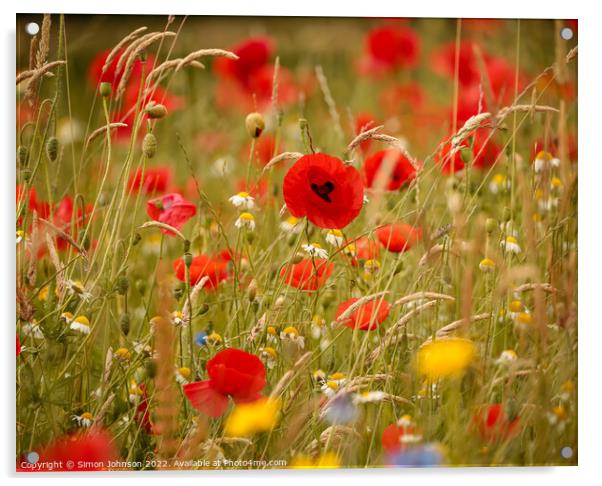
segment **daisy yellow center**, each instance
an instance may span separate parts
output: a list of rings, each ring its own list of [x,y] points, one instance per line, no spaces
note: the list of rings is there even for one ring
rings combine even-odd
[[[299,220],[298,219],[298,218],[292,216],[288,218],[287,218],[286,222],[291,225],[293,226],[297,224]]]
[[[85,412],[80,415],[81,420],[82,419],[91,420],[93,419],[93,415],[89,412]]]
[[[512,300],[509,307],[512,312],[519,312],[522,310],[523,306],[521,301],[517,300]]]
[[[247,212],[244,212],[240,214],[240,219],[244,221],[254,221],[254,217],[251,213]]]
[[[330,374],[330,379],[333,380],[341,380],[345,378],[345,374],[340,372],[336,372],[331,375]]]
[[[180,375],[184,378],[188,378],[191,376],[191,372],[190,368],[186,367],[180,367],[178,371]]]
[[[74,319],[74,322],[87,326],[91,325],[88,319],[88,318],[82,315],[80,315]]]
[[[508,236],[506,239],[506,242],[512,244],[518,244],[518,242],[516,238],[512,236]]]
[[[298,336],[299,334],[298,330],[295,327],[291,326],[287,326],[283,331],[284,334],[287,335],[291,335]]]
[[[272,326],[268,326],[267,329],[267,333],[271,335],[275,335],[276,333],[276,329]]]
[[[242,198],[248,198],[250,193],[242,191],[244,192],[239,192],[237,195]]]
[[[276,359],[277,355],[276,351],[271,347],[267,347],[263,348],[263,353],[265,353],[269,357],[272,359]]]
[[[532,322],[532,318],[531,314],[523,312],[517,316],[517,322],[521,323],[522,324],[531,324]]]
[[[328,231],[329,234],[334,236],[337,237],[342,237],[343,235],[341,230],[336,229],[332,229]]]

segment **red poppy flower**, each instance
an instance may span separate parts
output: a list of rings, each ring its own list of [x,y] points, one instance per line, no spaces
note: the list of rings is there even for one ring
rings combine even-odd
[[[203,288],[211,290],[215,289],[221,281],[225,280],[228,276],[227,267],[228,262],[221,258],[212,258],[206,255],[202,254],[193,257],[189,271],[190,281],[190,285],[195,285],[204,277],[208,277],[208,281],[203,286]],[[175,273],[177,279],[183,282],[185,281],[185,264],[182,257],[174,262],[173,266]]]
[[[18,335],[16,337],[16,356],[19,356],[21,353],[21,346],[20,341]]]
[[[383,299],[375,299],[367,302],[354,311],[350,316],[343,321],[340,322],[347,327],[364,331],[375,330],[387,317],[390,310],[390,305]],[[351,298],[339,305],[336,311],[336,319],[338,320],[345,310],[358,300],[357,298]]]
[[[409,27],[404,25],[385,25],[371,30],[366,37],[366,57],[360,60],[359,71],[363,74],[370,74],[377,75],[384,74],[393,70],[401,68],[411,68],[415,66],[419,58],[420,44],[420,40],[415,31]]]
[[[275,153],[276,145],[275,138],[269,134],[263,133],[261,137],[256,140],[253,159],[255,163],[262,167],[266,165],[271,160]],[[250,152],[251,144],[249,143],[244,148],[241,154],[241,160],[248,160]]]
[[[515,84],[517,74],[515,64],[508,62],[505,58],[497,57],[488,57],[485,62],[489,84],[495,101],[500,104],[507,104],[512,103],[515,95]],[[522,90],[525,84],[524,74],[519,69],[518,74],[518,93]]]
[[[460,43],[458,55],[458,81],[463,86],[468,86],[478,84],[481,78],[477,59],[474,50],[474,43],[470,41],[466,40]],[[433,52],[431,56],[431,63],[434,71],[438,74],[446,76],[453,80],[456,72],[456,42],[451,42],[442,46]]]
[[[379,98],[379,102],[382,109],[385,113],[391,116],[397,116],[401,113],[408,112],[414,114],[422,111],[425,101],[425,93],[421,86],[416,81],[403,84],[395,84],[381,91]]]
[[[464,141],[457,147],[452,149],[452,143],[448,142],[442,146],[438,153],[435,156],[435,161],[440,167],[443,174],[448,175],[458,172],[464,169],[465,165],[462,155],[462,149],[469,148],[468,141]]]
[[[399,151],[392,149],[378,151],[374,154],[365,160],[363,168],[367,186],[371,188],[375,187],[376,181],[383,162],[386,158],[391,157],[395,164],[390,172],[390,174],[385,182],[386,188],[391,191],[397,190],[414,179],[416,172],[413,166],[407,157]]]
[[[113,59],[107,70],[103,73],[103,67],[112,49],[108,49],[96,55],[93,59],[88,68],[88,79],[92,87],[96,89],[101,82],[110,82],[115,90],[118,86],[124,74],[123,70],[124,64],[117,73],[117,65],[125,51],[122,48]],[[154,65],[154,58],[151,56],[147,56],[144,62],[139,57],[134,61],[133,69],[128,82],[130,86],[138,84],[144,66],[147,70]]]
[[[137,192],[141,190],[146,194],[160,193],[166,191],[170,181],[172,172],[171,168],[167,167],[151,167],[145,169],[139,168],[131,175],[128,184],[129,190],[132,191]]]
[[[196,206],[192,203],[187,201],[180,195],[176,193],[171,193],[158,198],[152,199],[147,202],[147,213],[152,219],[169,225],[179,230],[190,219],[196,214]],[[173,232],[165,229],[160,229],[163,233],[173,236]]]
[[[474,156],[473,163],[473,167],[480,169],[485,169],[491,167],[497,160],[501,153],[501,148],[490,135],[491,135],[491,129],[482,128],[475,131],[473,146],[473,152]]]
[[[50,444],[40,451],[38,465],[35,470],[44,472],[53,471],[93,471],[108,469],[108,462],[118,458],[116,447],[112,437],[109,433],[103,430],[94,428],[86,432],[61,437]],[[72,466],[68,468],[67,463]]]
[[[397,224],[391,224],[378,228],[375,233],[382,245],[390,252],[397,253],[408,251],[417,243],[422,239],[422,230],[405,223],[399,223]]]
[[[308,258],[302,260],[298,263],[294,264],[288,264],[281,269],[280,276],[284,280],[286,284],[300,290],[314,291],[322,287],[331,274],[334,267],[333,263],[325,260],[313,260]]]
[[[455,112],[456,112],[456,126],[458,130],[471,117],[488,110],[487,105],[486,98],[483,93],[479,84],[476,84],[471,86],[465,87],[460,91]],[[449,118],[453,123],[454,106],[449,106]]]
[[[473,418],[472,424],[476,429],[483,441],[490,442],[497,442],[507,440],[513,437],[518,431],[520,423],[520,417],[509,418],[502,404],[493,404],[491,405],[482,407]]]
[[[228,49],[233,52],[238,56],[237,60],[221,57],[216,58],[213,65],[216,73],[221,77],[235,79],[242,84],[247,86],[252,75],[259,69],[269,62],[272,53],[273,47],[272,41],[266,37],[256,37],[247,39]]]
[[[399,451],[401,449],[405,448],[408,443],[414,443],[418,437],[420,437],[422,433],[416,426],[410,424],[404,425],[400,425],[395,423],[387,426],[383,431],[381,438],[381,443],[386,453],[391,454]]]
[[[141,428],[148,433],[152,433],[152,423],[150,417],[150,412],[148,395],[145,384],[140,384],[138,388],[141,390],[142,394],[140,398],[139,402],[136,407],[136,411],[134,417],[136,421]]]
[[[219,417],[226,411],[229,396],[237,403],[253,402],[261,398],[260,392],[266,385],[264,364],[257,356],[235,348],[229,348],[222,351],[208,361],[207,368],[208,380],[190,383],[183,386],[184,393],[194,408],[212,417]]]
[[[376,126],[375,117],[370,113],[365,112],[357,114],[355,121],[355,128],[356,134],[360,134]],[[372,139],[368,139],[363,141],[360,145],[360,149],[365,153],[367,153],[372,145],[373,141]]]
[[[341,160],[322,153],[302,156],[288,171],[284,179],[283,188],[285,202],[291,214],[298,218],[307,216],[310,221],[317,226],[328,229],[339,229],[348,225],[360,213],[363,203],[363,191],[364,187],[360,173],[353,167],[344,164]]]
[[[64,232],[71,235],[74,239],[77,239],[78,230],[86,225],[86,218],[92,211],[92,204],[88,204],[85,208],[78,207],[74,214],[74,207],[72,198],[69,196],[65,196],[54,211],[53,217],[55,226]],[[66,239],[59,236],[56,240],[57,249],[61,251],[67,250],[70,245]]]
[[[380,248],[377,242],[365,236],[345,242],[344,248],[348,248],[350,244],[349,251],[345,251],[346,254],[351,255],[351,263],[353,266],[357,266],[359,261],[373,260],[378,258],[380,252]]]

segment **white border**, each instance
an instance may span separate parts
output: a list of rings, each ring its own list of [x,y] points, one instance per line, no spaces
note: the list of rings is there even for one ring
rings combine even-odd
[[[602,321],[597,301],[601,300],[600,268],[601,212],[602,156],[600,131],[602,79],[600,56],[600,13],[592,1],[542,1],[508,0],[492,2],[456,0],[452,2],[389,2],[382,0],[355,3],[313,0],[294,2],[259,0],[233,1],[202,1],[146,0],[140,1],[106,0],[102,2],[54,0],[50,1],[22,0],[18,2],[3,2],[1,16],[3,48],[2,104],[6,111],[0,122],[2,155],[0,179],[2,197],[1,214],[4,273],[1,282],[3,346],[2,398],[0,416],[4,421],[0,443],[3,471],[9,482],[20,480],[20,484],[41,481],[60,484],[66,481],[142,481],[156,484],[171,479],[178,481],[192,479],[199,484],[227,483],[300,484],[317,481],[334,482],[376,481],[383,483],[419,482],[425,484],[444,482],[446,486],[476,484],[489,486],[514,482],[551,485],[564,484],[575,479],[586,485],[599,482],[600,473],[596,466],[600,459],[602,433],[600,414],[600,348],[602,344]],[[579,466],[568,468],[489,468],[426,470],[371,470],[236,472],[181,472],[129,475],[110,473],[83,476],[79,474],[14,476],[14,337],[12,325],[15,306],[14,301],[14,90],[15,12],[31,12],[152,14],[340,16],[384,17],[389,16],[430,17],[579,18],[579,150],[581,162],[579,169],[579,218],[581,222],[579,240],[579,331]]]

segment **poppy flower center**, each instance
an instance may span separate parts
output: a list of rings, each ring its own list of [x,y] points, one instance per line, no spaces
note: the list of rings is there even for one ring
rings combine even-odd
[[[330,199],[330,194],[335,188],[334,184],[330,180],[322,184],[311,183],[311,187],[312,191],[318,195],[322,199],[327,202],[332,202],[331,197]]]

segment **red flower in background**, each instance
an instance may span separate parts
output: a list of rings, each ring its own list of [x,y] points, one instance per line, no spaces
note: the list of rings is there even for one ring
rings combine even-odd
[[[142,191],[146,194],[149,194],[165,192],[170,182],[172,174],[172,171],[170,167],[164,166],[166,167],[152,167],[144,169],[138,168],[130,177],[128,184],[129,190],[135,192]]]
[[[86,224],[85,218],[92,212],[93,204],[86,205],[85,208],[78,207],[74,214],[73,199],[69,196],[65,196],[61,201],[53,213],[53,218],[55,226],[73,238],[77,240],[78,230]],[[56,242],[58,251],[64,251],[68,249],[70,245],[67,239],[57,235]]]
[[[123,76],[126,59],[123,60],[121,69],[117,72],[117,65],[125,51],[121,48],[114,57],[106,71],[103,72],[103,67],[112,49],[108,49],[96,55],[91,62],[88,68],[88,79],[92,87],[96,89],[101,82],[107,82],[112,84],[113,90],[117,88]],[[133,69],[128,82],[128,86],[137,85],[142,74],[143,66],[147,73],[154,64],[154,58],[151,56],[147,56],[144,62],[139,57],[134,61]]]
[[[354,311],[348,318],[340,322],[347,327],[364,331],[375,330],[387,317],[390,310],[390,306],[382,297],[381,299],[373,300],[367,302]],[[353,304],[359,299],[351,298],[339,305],[336,311],[336,320]]]
[[[392,454],[404,448],[409,444],[413,444],[422,436],[422,432],[415,426],[410,423],[406,424],[395,423],[387,426],[383,431],[381,438],[381,443],[386,453]]]
[[[440,167],[443,174],[448,175],[458,172],[464,169],[465,165],[462,155],[462,149],[470,148],[468,144],[465,140],[457,147],[453,149],[451,141],[443,145],[439,151],[435,156],[435,161]]]
[[[363,203],[363,191],[364,187],[360,173],[353,167],[344,164],[341,160],[322,153],[302,156],[288,171],[284,179],[283,188],[285,202],[291,214],[299,218],[307,216],[310,221],[317,226],[328,229],[339,229],[348,225],[361,211]]]
[[[264,364],[257,356],[235,348],[230,348],[220,352],[207,362],[207,368],[208,380],[190,383],[183,386],[184,393],[194,408],[211,417],[219,417],[226,411],[229,396],[237,403],[253,402],[261,398],[260,392],[266,385]]]
[[[211,290],[216,288],[221,281],[225,280],[228,276],[227,267],[228,261],[221,257],[217,258],[212,258],[206,255],[202,254],[193,257],[191,265],[189,269],[190,275],[190,285],[196,285],[204,277],[208,277],[208,281],[202,287]],[[176,277],[180,281],[185,282],[185,261],[181,258],[174,262],[173,266]]]
[[[485,169],[491,167],[496,161],[500,155],[502,150],[500,146],[495,141],[491,135],[491,130],[486,128],[476,129],[473,141],[473,150],[474,158],[472,163],[474,168],[481,169]]]
[[[309,258],[301,260],[298,264],[288,264],[281,269],[280,276],[286,284],[300,290],[310,291],[314,291],[322,287],[331,274],[334,267],[333,263],[325,260],[314,260]]]
[[[179,194],[175,193],[171,193],[158,198],[152,199],[147,202],[147,213],[153,220],[168,224],[176,229],[181,229],[184,224],[196,214],[196,206],[192,203],[186,200]],[[166,229],[160,228],[163,233],[173,236],[173,232]]]
[[[270,134],[263,133],[260,138],[256,139],[255,150],[253,156],[253,161],[261,167],[265,166],[272,158],[275,154],[276,142],[275,138]],[[250,143],[246,145],[241,154],[241,160],[248,160],[251,147]]]
[[[141,428],[148,433],[152,432],[153,428],[150,416],[149,402],[148,395],[145,384],[140,384],[138,388],[139,388],[142,393],[139,402],[136,407],[136,411],[134,417],[136,421]]]
[[[248,86],[251,78],[257,71],[268,63],[272,54],[273,44],[269,38],[265,37],[256,37],[247,39],[228,49],[238,56],[237,60],[221,57],[216,58],[213,66],[215,71],[220,77],[225,78],[234,79],[243,85]]]
[[[20,341],[18,335],[16,337],[16,356],[19,356],[21,353],[21,346]]]
[[[388,225],[378,228],[375,232],[381,244],[390,252],[397,253],[408,251],[417,243],[422,239],[422,230],[405,223],[397,223]]]
[[[460,41],[458,56],[458,80],[461,86],[465,87],[479,83],[481,78],[476,56],[474,50],[475,44],[469,40]],[[456,53],[456,42],[449,42],[435,50],[431,55],[431,64],[434,71],[438,74],[443,75],[453,80],[455,75]]]
[[[375,117],[371,113],[363,112],[357,114],[355,121],[355,131],[358,135],[378,125],[375,120]],[[364,153],[368,152],[373,143],[373,139],[368,139],[361,142],[360,147]]]
[[[510,418],[507,414],[502,404],[493,404],[491,405],[482,407],[473,418],[472,424],[476,429],[483,441],[490,442],[497,442],[507,440],[513,437],[518,431],[520,423],[520,417]]]
[[[118,455],[113,439],[109,433],[100,429],[94,428],[89,431],[72,435],[64,436],[56,440],[44,448],[39,454],[39,460],[37,464],[42,468],[30,469],[18,468],[22,471],[38,471],[42,472],[55,471],[94,471],[108,469],[108,462],[117,459]],[[72,467],[67,467],[68,462]]]
[[[366,55],[360,61],[359,67],[360,73],[378,75],[387,73],[397,69],[405,69],[414,67],[418,61],[420,50],[420,39],[414,30],[405,25],[395,25],[391,24],[378,27],[373,29],[367,34],[365,47]]]
[[[407,184],[416,177],[416,171],[409,159],[404,154],[397,150],[391,149],[378,151],[374,154],[365,160],[363,169],[367,187],[373,188],[379,175],[380,170],[384,160],[390,157],[394,164],[385,183],[385,188],[391,191],[396,190]]]
[[[381,91],[379,98],[380,105],[383,111],[390,116],[396,116],[402,113],[410,112],[413,114],[422,111],[425,103],[425,93],[421,86],[416,81],[402,84],[395,84]]]

